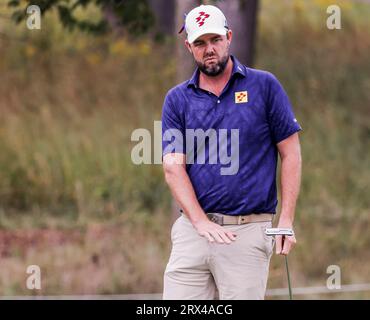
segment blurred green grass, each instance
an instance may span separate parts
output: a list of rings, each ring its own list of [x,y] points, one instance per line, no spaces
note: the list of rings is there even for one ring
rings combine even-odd
[[[0,162],[0,232],[20,232],[19,240],[7,242],[11,249],[2,258],[4,263],[0,276],[0,294],[31,294],[20,282],[27,263],[39,264],[46,272],[43,294],[160,292],[162,273],[169,253],[170,195],[163,179],[161,165],[136,166],[131,163],[130,152],[134,144],[130,140],[131,132],[137,128],[153,129],[153,120],[160,120],[161,108],[165,92],[174,85],[176,64],[172,42],[160,45],[145,39],[134,41],[112,37],[96,38],[76,32],[68,34],[52,16],[45,19],[41,33],[27,32],[8,23],[2,25],[5,32],[15,37],[0,41]],[[326,7],[329,1],[280,1],[264,0],[261,5],[256,67],[273,72],[281,80],[289,95],[302,128],[303,178],[297,213],[296,228],[299,244],[291,256],[293,286],[325,285],[327,276],[326,269],[329,264],[341,265],[343,283],[370,282],[369,262],[370,178],[370,5],[342,1],[342,30],[326,30]],[[23,238],[22,229],[77,231],[77,240],[48,247]],[[273,257],[268,287],[286,286],[282,257]],[[86,236],[92,228],[102,228],[105,241]],[[107,263],[96,267],[91,257],[100,252]],[[100,279],[95,285],[89,285],[89,273],[94,274],[99,271]],[[111,226],[117,226],[117,232],[111,232]],[[17,276],[11,278],[12,269]],[[86,267],[86,272],[77,272]]]

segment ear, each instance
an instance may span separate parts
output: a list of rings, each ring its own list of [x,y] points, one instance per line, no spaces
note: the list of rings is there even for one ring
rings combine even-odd
[[[227,39],[229,42],[229,44],[231,44],[233,36],[232,31],[233,30],[228,30],[226,35]]]
[[[187,41],[189,40],[185,40],[185,45],[189,51],[191,53],[192,53],[191,44]]]

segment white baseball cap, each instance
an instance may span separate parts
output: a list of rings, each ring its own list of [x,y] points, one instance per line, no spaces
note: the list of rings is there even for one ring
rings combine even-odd
[[[200,5],[189,12],[186,17],[185,22],[185,27],[187,34],[187,39],[189,43],[193,42],[199,37],[205,34],[213,34],[226,35],[228,28],[226,18],[220,9],[214,6],[210,5]]]

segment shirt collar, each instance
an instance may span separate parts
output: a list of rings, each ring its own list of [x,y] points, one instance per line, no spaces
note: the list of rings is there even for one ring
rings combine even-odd
[[[235,76],[236,74],[240,74],[241,76],[246,77],[246,68],[232,55],[230,55],[231,58],[233,62],[233,67],[232,71],[231,78]],[[194,72],[187,85],[187,87],[192,86],[196,88],[198,87],[199,79],[199,68],[196,68],[196,69]]]

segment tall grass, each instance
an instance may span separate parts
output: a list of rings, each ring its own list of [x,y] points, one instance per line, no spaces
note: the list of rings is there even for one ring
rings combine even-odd
[[[93,39],[80,34],[72,35],[77,43],[86,48],[66,47],[64,51],[50,39],[43,40],[49,34],[42,34],[25,42],[23,47],[16,43],[1,48],[7,65],[12,63],[15,51],[19,54],[19,63],[1,73],[1,98],[1,129],[0,144],[3,151],[0,157],[0,201],[2,209],[28,212],[35,208],[47,209],[50,214],[103,214],[107,210],[116,213],[136,207],[152,210],[162,203],[164,185],[160,176],[160,168],[139,167],[132,165],[130,153],[132,145],[130,138],[132,130],[139,127],[152,128],[152,119],[160,120],[160,112],[163,96],[171,83],[174,67],[168,60],[170,55],[167,48],[162,48],[144,39],[134,43],[124,39]],[[46,51],[40,43],[49,42],[51,47]]]

